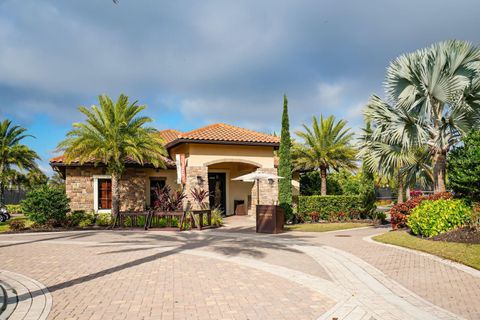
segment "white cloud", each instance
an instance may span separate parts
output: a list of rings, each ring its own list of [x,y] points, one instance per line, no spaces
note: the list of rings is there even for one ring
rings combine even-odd
[[[329,83],[321,82],[318,86],[318,96],[319,104],[328,108],[338,107],[341,103],[347,93],[346,90],[346,85],[341,83]]]
[[[452,4],[438,7],[436,21],[448,16],[449,24],[436,24],[434,29],[424,30],[426,19],[422,13],[434,0],[414,4],[418,9],[409,16],[409,23],[404,29],[388,22],[389,16],[371,13],[389,10],[394,11],[409,5],[404,2],[384,5],[351,1],[347,12],[343,2],[281,1],[268,0],[260,2],[251,0],[236,2],[215,0],[198,2],[122,1],[119,5],[97,0],[68,1],[6,0],[0,3],[0,94],[7,103],[0,104],[0,114],[13,114],[21,118],[28,118],[41,113],[69,120],[79,104],[95,103],[97,94],[104,92],[114,96],[122,91],[142,101],[153,101],[173,112],[178,106],[184,118],[200,122],[223,121],[265,130],[278,129],[283,92],[289,95],[292,125],[310,121],[311,115],[332,114],[358,122],[358,105],[373,92],[380,93],[387,62],[399,54],[445,38],[465,38],[475,42],[480,40],[474,24],[476,10],[469,10],[458,15],[452,14]],[[467,8],[479,8],[479,4],[472,0],[462,0]],[[15,89],[15,95],[5,95]]]

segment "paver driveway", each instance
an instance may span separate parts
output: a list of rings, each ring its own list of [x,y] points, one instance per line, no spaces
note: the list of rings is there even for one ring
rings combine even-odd
[[[480,279],[476,273],[468,273],[428,257],[361,240],[366,236],[387,231],[383,229],[352,230],[323,234],[290,232],[282,235],[257,235],[252,232],[250,219],[228,219],[230,227],[200,232],[131,231],[92,231],[40,234],[0,235],[0,268],[35,280],[46,286],[53,302],[48,314],[48,319],[326,319],[453,319],[457,318],[480,319],[480,308],[474,298],[480,296]],[[35,289],[30,294],[38,299],[44,291]]]

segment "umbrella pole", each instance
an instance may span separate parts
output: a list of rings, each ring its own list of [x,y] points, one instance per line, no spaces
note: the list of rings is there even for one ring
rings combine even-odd
[[[259,192],[259,179],[256,180],[257,184],[257,205],[259,205],[259,201],[260,197]]]

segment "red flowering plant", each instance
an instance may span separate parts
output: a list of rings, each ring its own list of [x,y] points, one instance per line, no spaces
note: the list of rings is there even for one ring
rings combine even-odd
[[[434,194],[427,196],[416,196],[405,202],[394,205],[390,210],[391,221],[392,229],[395,230],[399,228],[404,228],[406,225],[407,218],[413,209],[417,206],[424,200],[429,200],[448,199],[452,198],[452,194],[447,192],[442,193]]]
[[[423,192],[420,190],[414,190],[410,191],[410,197],[412,198],[416,197],[423,196]]]
[[[338,212],[337,216],[337,220],[339,221],[343,221],[347,220],[348,216],[345,212],[341,211],[339,212]]]
[[[359,210],[355,209],[350,209],[348,215],[351,220],[359,220],[361,217],[361,212]]]
[[[320,218],[320,213],[318,212],[312,212],[308,213],[308,214],[310,218],[311,222],[319,222]]]

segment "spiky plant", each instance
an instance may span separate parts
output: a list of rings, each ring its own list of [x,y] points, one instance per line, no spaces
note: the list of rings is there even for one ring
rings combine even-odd
[[[193,199],[198,206],[198,207],[202,209],[206,208],[206,202],[205,202],[208,198],[209,197],[209,193],[207,190],[200,188],[192,188],[190,191],[190,193]]]

